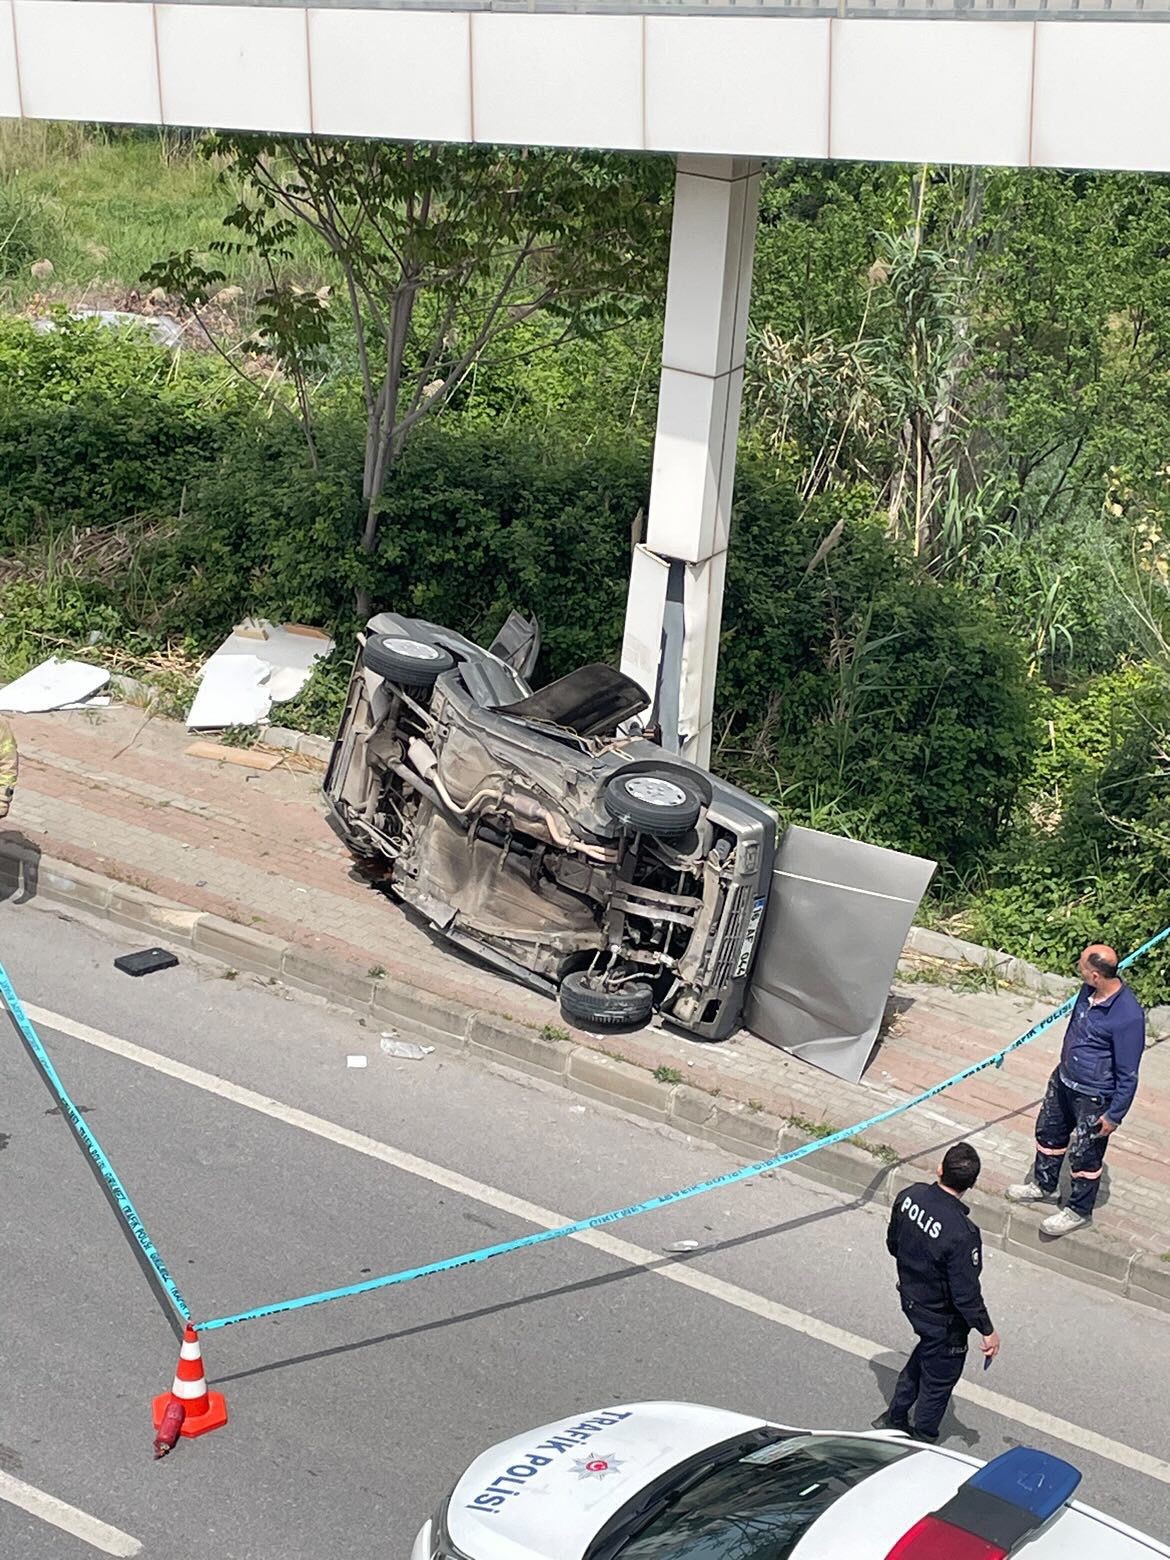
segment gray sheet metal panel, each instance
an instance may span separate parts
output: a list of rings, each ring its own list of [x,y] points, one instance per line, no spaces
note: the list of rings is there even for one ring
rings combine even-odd
[[[774,866],[770,899],[745,1008],[745,1024],[754,1034],[850,1082],[860,1080],[880,1027],[890,986],[915,913],[937,863],[874,846],[793,826],[784,833]]]

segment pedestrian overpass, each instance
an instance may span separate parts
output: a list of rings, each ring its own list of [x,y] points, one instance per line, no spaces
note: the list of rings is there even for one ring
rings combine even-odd
[[[1167,171],[1170,159],[1170,0],[729,0],[346,0],[263,0],[245,5],[203,0],[0,0],[0,116],[468,143],[545,145],[639,151],[675,157],[677,173],[658,418],[647,533],[633,560],[622,667],[657,694],[665,744],[703,762],[709,751],[761,160],[782,157]]]

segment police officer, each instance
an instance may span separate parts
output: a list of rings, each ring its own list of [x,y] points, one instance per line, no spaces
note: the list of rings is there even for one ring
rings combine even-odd
[[[0,716],[0,819],[7,817],[18,776],[18,753],[16,741],[10,725],[4,718]]]
[[[980,1333],[984,1357],[993,1359],[1001,1347],[981,1292],[982,1238],[960,1197],[976,1183],[982,1165],[975,1149],[966,1142],[952,1146],[943,1158],[936,1183],[912,1185],[896,1198],[888,1227],[887,1246],[896,1263],[902,1309],[919,1340],[899,1378],[888,1410],[874,1422],[874,1429],[897,1429],[926,1442],[937,1442],[942,1418],[965,1364],[970,1330]],[[916,1405],[914,1423],[908,1417]]]

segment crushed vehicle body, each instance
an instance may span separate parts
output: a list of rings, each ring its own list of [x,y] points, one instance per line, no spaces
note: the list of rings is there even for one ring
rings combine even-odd
[[[565,1018],[584,1028],[642,1025],[656,1010],[700,1039],[723,1040],[739,1025],[771,884],[778,822],[769,806],[622,727],[646,709],[650,699],[637,684],[609,666],[589,665],[534,693],[526,681],[540,646],[536,627],[513,614],[488,651],[451,629],[387,611],[372,618],[361,635],[343,717],[323,785],[335,827],[357,857],[387,864],[390,891],[447,938],[495,966],[559,996]]]

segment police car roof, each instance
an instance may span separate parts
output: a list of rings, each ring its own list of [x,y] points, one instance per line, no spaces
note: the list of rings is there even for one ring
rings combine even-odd
[[[692,1404],[647,1401],[568,1417],[495,1446],[477,1458],[458,1482],[447,1507],[447,1524],[454,1544],[471,1560],[582,1560],[600,1531],[644,1490],[701,1453],[768,1426],[765,1420]],[[822,1513],[792,1549],[791,1560],[888,1560],[892,1550],[921,1520],[941,1510],[982,1469],[997,1466],[947,1449],[917,1445],[847,1490]],[[1089,1508],[1069,1502],[1026,1542],[1026,1560],[1069,1560],[1070,1556],[1092,1555],[1093,1560],[1170,1560],[1170,1549]],[[953,1560],[941,1547],[909,1560]],[[906,1441],[898,1435],[863,1433],[857,1439]],[[961,1548],[954,1549],[954,1560],[967,1560]]]

